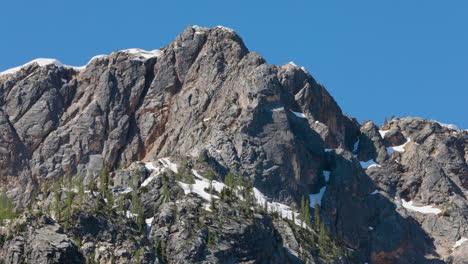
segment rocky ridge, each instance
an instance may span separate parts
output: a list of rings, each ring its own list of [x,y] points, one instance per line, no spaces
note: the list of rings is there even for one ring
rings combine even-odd
[[[371,122],[360,123],[344,114],[333,98],[306,70],[291,63],[281,66],[270,65],[258,54],[247,49],[241,39],[233,30],[222,27],[206,28],[189,26],[168,46],[150,52],[133,49],[95,57],[85,67],[67,67],[54,61],[45,63],[34,62],[0,75],[0,171],[7,194],[23,212],[3,229],[0,256],[6,263],[94,263],[300,263],[463,263],[467,261],[467,224],[468,132],[421,118],[392,118],[380,127]],[[37,241],[47,241],[47,247],[34,246]]]

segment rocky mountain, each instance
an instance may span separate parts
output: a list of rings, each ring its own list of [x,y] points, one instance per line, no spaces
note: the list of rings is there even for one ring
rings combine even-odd
[[[380,127],[369,121],[362,124],[344,114],[331,95],[306,70],[291,63],[281,66],[268,64],[259,54],[249,51],[234,30],[222,27],[208,28],[189,26],[169,46],[151,51],[132,49],[94,57],[85,67],[64,66],[55,60],[40,59],[0,74],[0,172],[3,190],[0,200],[0,260],[4,263],[448,263],[459,264],[468,262],[468,171],[468,132],[423,118],[392,118]]]

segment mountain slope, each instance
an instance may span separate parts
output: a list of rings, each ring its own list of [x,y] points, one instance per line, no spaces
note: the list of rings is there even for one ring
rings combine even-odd
[[[54,61],[32,63],[0,75],[0,120],[2,136],[0,142],[0,172],[8,194],[20,208],[28,208],[4,235],[3,257],[9,263],[18,263],[23,259],[32,261],[33,256],[21,254],[32,235],[14,231],[23,223],[38,222],[28,232],[59,225],[65,228],[56,232],[74,239],[67,246],[68,261],[98,260],[102,262],[187,263],[197,262],[256,263],[320,263],[333,260],[337,263],[428,263],[436,259],[450,263],[461,263],[466,260],[465,243],[452,250],[457,240],[467,237],[466,179],[468,175],[467,132],[444,127],[435,122],[416,118],[391,119],[380,128],[369,121],[360,126],[355,120],[344,115],[332,97],[306,70],[291,63],[281,66],[270,65],[259,55],[247,49],[239,36],[231,29],[220,27],[211,28],[187,27],[169,46],[149,52],[133,49],[95,57],[83,68],[64,66]],[[406,202],[412,200],[418,205],[430,205],[441,210],[440,214],[415,212]],[[22,243],[22,249],[12,249],[12,231]],[[311,209],[303,200],[316,193],[311,198]],[[223,186],[227,188],[210,191],[210,186]],[[129,220],[135,225],[122,228]]]

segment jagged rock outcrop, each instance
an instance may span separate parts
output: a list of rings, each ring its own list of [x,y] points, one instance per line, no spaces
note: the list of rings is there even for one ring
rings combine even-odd
[[[344,114],[331,95],[306,70],[291,63],[282,66],[270,65],[259,54],[249,51],[234,30],[222,27],[207,28],[189,26],[168,46],[150,52],[133,49],[95,57],[84,67],[63,66],[57,63],[30,63],[15,71],[0,75],[0,172],[3,184],[19,209],[29,209],[33,215],[20,214],[31,228],[4,237],[1,255],[8,264],[33,259],[47,263],[95,261],[114,263],[394,263],[466,262],[466,242],[456,247],[455,243],[467,237],[468,132],[451,128],[420,118],[394,118],[380,127],[369,121],[361,125]],[[208,194],[203,190],[192,191],[189,186],[209,182],[196,173],[195,169],[218,184],[235,180],[240,187]],[[308,212],[300,202],[311,194],[321,202],[313,215],[315,199]],[[277,211],[268,208],[269,202],[283,209]],[[34,241],[45,241],[29,250]],[[301,223],[321,218],[317,223]],[[216,211],[209,203],[216,200]],[[244,194],[245,190],[253,191],[255,195]]]
[[[65,234],[61,226],[51,219],[47,217],[32,217],[27,215],[19,219],[12,224],[11,229],[1,235],[2,246],[0,251],[0,255],[5,263],[67,263],[84,263],[84,258],[71,238]]]

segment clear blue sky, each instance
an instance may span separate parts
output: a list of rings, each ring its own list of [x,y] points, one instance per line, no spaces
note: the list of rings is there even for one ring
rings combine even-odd
[[[260,52],[269,63],[282,64],[292,61],[307,68],[320,83],[324,84],[348,115],[357,117],[359,121],[372,120],[379,123],[391,115],[404,116],[419,116],[455,124],[468,130],[468,0],[345,0],[261,1],[257,0],[243,1],[168,1],[144,0],[112,1],[16,0],[2,2],[0,21],[2,28],[0,47],[0,71],[23,64],[37,57],[56,58],[66,65],[83,65],[94,55],[107,54],[117,49],[135,48],[154,49],[168,44],[188,25],[210,26],[223,25],[235,29],[241,36],[250,50]]]

